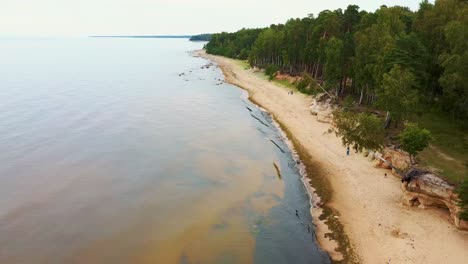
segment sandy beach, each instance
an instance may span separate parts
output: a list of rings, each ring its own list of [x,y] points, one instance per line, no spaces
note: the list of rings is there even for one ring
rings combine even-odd
[[[392,176],[384,177],[385,170],[377,168],[358,152],[347,156],[339,138],[332,134],[326,134],[330,124],[318,122],[315,116],[310,114],[309,108],[312,98],[303,94],[288,95],[288,89],[258,77],[252,70],[244,69],[240,63],[234,60],[217,56],[208,55],[203,51],[197,51],[198,55],[216,62],[225,74],[226,81],[247,90],[253,100],[272,114],[276,120],[283,124],[310,155],[315,162],[320,164],[322,168],[320,177],[326,177],[333,191],[331,201],[326,205],[338,212],[338,218],[343,225],[356,255],[356,262],[365,263],[466,263],[468,259],[468,233],[460,231],[449,223],[447,214],[444,210],[409,208],[401,204],[400,179]],[[340,254],[332,253],[336,244],[325,237],[326,227],[317,223],[316,235],[320,245],[338,260]]]

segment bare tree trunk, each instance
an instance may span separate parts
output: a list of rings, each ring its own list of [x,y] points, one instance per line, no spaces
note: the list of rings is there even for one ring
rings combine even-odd
[[[404,173],[393,165],[392,163],[386,160],[382,157],[380,155],[374,154],[374,157],[382,161],[388,165],[397,172],[400,176],[401,177],[403,178],[404,177]]]
[[[361,89],[359,103],[360,106],[362,103],[364,92],[363,94],[364,89],[362,87]]]
[[[386,129],[390,126],[391,120],[391,115],[389,111],[387,111],[386,118],[384,124],[384,128]]]

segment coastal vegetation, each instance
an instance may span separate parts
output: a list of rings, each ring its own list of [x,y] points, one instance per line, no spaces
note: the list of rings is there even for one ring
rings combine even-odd
[[[198,34],[200,35],[195,35],[191,36],[189,40],[192,41],[210,41],[211,39],[212,34]]]
[[[213,34],[211,40],[205,47],[208,53],[249,61],[250,66],[264,69],[271,81],[278,72],[300,77],[294,84],[299,91],[309,95],[324,91],[343,107],[334,114],[336,126],[333,131],[342,138],[344,144],[352,147],[357,151],[364,149],[378,150],[386,144],[396,145],[409,153],[413,162],[418,153],[418,163],[436,171],[446,180],[458,187],[462,206],[467,206],[468,127],[468,2],[460,0],[436,0],[433,4],[423,0],[416,12],[401,6],[382,6],[374,12],[365,11],[354,5],[349,5],[346,9],[328,10],[300,19],[290,19],[286,23],[258,29],[242,29],[237,32]]]
[[[372,150],[381,150],[384,144],[384,131],[381,120],[374,115],[367,113],[355,113],[347,111],[334,111],[334,121],[336,126],[332,128],[328,131],[332,132],[341,137],[343,145],[350,146],[357,152],[361,152],[365,149]]]
[[[459,187],[458,190],[459,196],[460,202],[459,200],[459,205],[463,210],[460,216],[461,219],[468,220],[468,181],[464,181]]]
[[[414,162],[414,157],[420,152],[430,145],[429,144],[432,138],[430,133],[427,129],[423,129],[419,128],[416,124],[411,123],[407,123],[404,129],[401,134],[401,139],[402,149],[410,154],[410,158],[412,163]]]

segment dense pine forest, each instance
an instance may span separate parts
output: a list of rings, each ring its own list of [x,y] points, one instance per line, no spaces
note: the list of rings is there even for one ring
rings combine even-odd
[[[208,53],[248,61],[251,67],[263,68],[271,80],[279,72],[302,77],[295,85],[299,91],[311,94],[325,91],[343,106],[351,105],[360,111],[350,111],[345,108],[335,115],[336,133],[343,137],[343,143],[358,150],[365,148],[378,148],[383,145],[383,138],[397,138],[402,148],[413,156],[419,154],[421,164],[437,171],[449,182],[460,185],[464,205],[468,207],[468,132],[468,2],[463,0],[436,0],[433,4],[423,0],[416,12],[401,6],[382,6],[374,12],[362,11],[357,5],[349,5],[346,9],[328,10],[300,19],[290,19],[286,23],[258,29],[242,29],[234,33],[213,34],[205,47]],[[372,111],[386,113],[385,119],[375,117]],[[468,209],[464,218],[468,219]],[[355,135],[368,135],[368,138]]]
[[[405,7],[396,6],[390,7],[382,6],[374,12],[360,11],[358,6],[350,5],[345,10],[323,11],[316,16],[312,15],[301,19],[290,19],[284,24],[272,25],[268,28],[258,29],[243,29],[237,32],[214,34],[206,47],[208,53],[240,59],[248,59],[251,65],[263,68],[275,67],[285,73],[296,75],[309,75],[340,96],[352,94],[357,96],[360,104],[382,105],[378,98],[387,94],[394,94],[399,102],[392,102],[386,106],[393,109],[397,117],[406,114],[403,108],[411,107],[418,103],[435,107],[449,114],[454,119],[468,119],[468,3],[462,0],[437,0],[434,5],[425,0],[420,5],[419,10],[414,12]],[[403,87],[390,87],[384,83],[404,80]],[[314,87],[306,85],[305,92]]]
[[[191,36],[189,40],[192,41],[210,41],[211,39],[211,35],[213,34],[198,34],[200,35],[195,35]]]

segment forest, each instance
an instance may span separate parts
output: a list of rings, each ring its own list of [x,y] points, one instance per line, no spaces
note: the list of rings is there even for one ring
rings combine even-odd
[[[195,35],[191,36],[189,40],[192,41],[210,41],[211,39],[212,34],[198,34],[200,35]]]
[[[426,0],[420,4],[419,10],[414,12],[405,7],[396,6],[392,7],[382,6],[374,12],[360,11],[357,5],[349,5],[346,9],[328,10],[320,12],[317,16],[311,15],[301,19],[290,19],[284,24],[272,25],[268,28],[256,29],[242,29],[237,32],[214,34],[206,47],[208,53],[240,59],[248,59],[251,65],[263,68],[274,66],[284,73],[295,75],[309,75],[340,96],[349,95],[358,95],[360,104],[374,105],[379,94],[386,93],[382,85],[385,75],[396,78],[405,77],[407,82],[405,91],[395,91],[406,106],[417,102],[435,107],[458,119],[468,119],[468,2],[460,0],[437,0],[433,5]],[[395,113],[397,116],[404,113]]]
[[[461,0],[437,0],[433,3],[423,0],[416,12],[401,6],[382,6],[374,12],[363,11],[356,5],[350,5],[343,9],[321,11],[318,15],[310,14],[304,18],[290,19],[283,24],[274,24],[267,28],[243,29],[233,33],[224,32],[212,35],[210,40],[205,46],[207,53],[248,61],[251,67],[263,68],[272,80],[277,72],[301,77],[301,81],[294,84],[299,91],[309,94],[325,91],[344,105],[353,105],[352,110],[345,107],[335,120],[338,124],[336,133],[343,136],[344,144],[353,146],[356,150],[372,146],[382,146],[384,137],[376,137],[380,132],[386,134],[386,138],[398,137],[402,148],[415,155],[421,153],[421,163],[439,169],[448,181],[464,188],[464,205],[468,204],[468,174],[468,63],[468,2]],[[387,114],[382,123],[370,114],[362,113],[380,111]],[[358,131],[358,124],[365,124],[377,132]],[[454,162],[437,157],[442,152],[454,158]],[[356,133],[366,134],[373,138],[367,141],[360,137],[356,137]],[[430,141],[433,147],[423,153]],[[352,134],[344,130],[356,129]],[[382,138],[382,142],[375,142],[376,138]],[[396,130],[400,134],[390,132]]]

